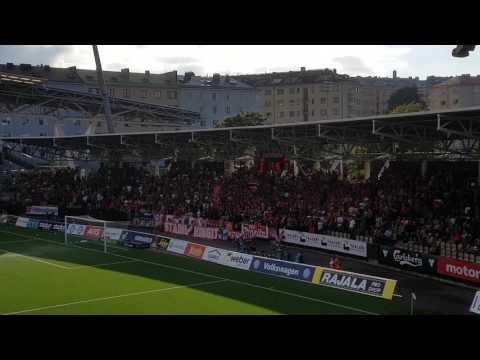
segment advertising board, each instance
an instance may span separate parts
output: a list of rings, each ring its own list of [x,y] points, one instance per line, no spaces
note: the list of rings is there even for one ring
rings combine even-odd
[[[367,243],[363,241],[354,240],[326,235],[296,231],[296,230],[281,229],[279,233],[279,237],[282,242],[305,246],[337,252],[362,257],[367,257]]]
[[[284,261],[257,257],[255,255],[251,263],[250,270],[258,272],[266,273],[272,275],[290,278],[303,281],[311,282],[314,274],[315,268],[314,266],[306,265]]]
[[[374,277],[361,274],[335,270],[327,268],[317,267],[313,278],[313,283],[324,286],[332,287],[364,294],[372,296],[380,297],[391,300],[393,297],[393,293],[396,286],[396,280]]]
[[[176,239],[171,239],[168,245],[167,250],[169,252],[171,252],[179,254],[184,254],[188,243],[187,241]]]
[[[186,256],[202,259],[204,251],[205,251],[205,246],[197,244],[192,243],[188,243],[185,249],[185,253],[184,253]]]
[[[29,219],[29,218],[22,217],[18,217],[16,223],[16,225],[17,227],[26,228],[28,227]]]
[[[378,261],[383,264],[390,265],[407,270],[412,270],[423,273],[437,274],[437,260],[436,256],[432,256],[426,255],[416,252],[395,248],[383,246],[379,247]]]
[[[446,276],[459,279],[468,281],[473,283],[480,284],[480,264],[474,263],[469,262],[457,259],[450,258],[443,256],[438,256],[437,265],[437,272]]]

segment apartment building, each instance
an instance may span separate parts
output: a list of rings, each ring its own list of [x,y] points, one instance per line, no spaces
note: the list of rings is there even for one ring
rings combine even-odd
[[[440,110],[462,108],[480,105],[480,76],[476,76],[474,77],[468,74],[457,77],[454,77],[436,84],[432,85],[429,95],[429,104],[431,110]]]
[[[268,118],[270,123],[288,123],[314,121],[376,115],[388,112],[388,101],[391,95],[398,89],[409,86],[416,86],[422,99],[427,97],[426,82],[415,78],[399,78],[394,70],[392,78],[368,77],[351,77],[345,74],[338,74],[335,69],[306,70],[303,66],[300,71],[294,71],[279,73],[257,74],[236,76],[236,78],[256,88],[261,100],[261,112]]]
[[[104,71],[103,74],[107,91],[110,96],[115,97],[146,102],[157,105],[178,106],[178,91],[177,72],[174,71],[162,74],[151,74],[148,70],[143,73],[130,72],[128,68],[119,71]],[[57,68],[46,65],[41,65],[33,66],[30,64],[23,64],[17,65],[10,63],[5,64],[0,64],[0,71],[39,77],[46,79],[48,87],[93,93],[99,93],[97,74],[96,70],[77,69],[76,67],[64,68]]]
[[[211,128],[224,119],[242,113],[261,111],[260,98],[255,88],[229,76],[223,76],[216,74],[209,78],[197,76],[192,72],[188,72],[183,76],[179,76],[179,107],[200,113],[201,117],[201,127]]]

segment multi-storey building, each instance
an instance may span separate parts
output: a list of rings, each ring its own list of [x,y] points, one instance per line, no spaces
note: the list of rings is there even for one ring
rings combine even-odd
[[[346,118],[384,114],[388,112],[388,101],[393,93],[397,90],[404,87],[417,87],[421,100],[427,101],[429,81],[423,81],[418,78],[399,78],[394,70],[392,78],[370,77],[352,77],[342,74],[337,74],[336,69],[308,70],[302,67],[300,71],[236,76],[236,78],[256,87],[261,99],[261,112],[268,117],[270,123],[283,123]]]
[[[127,67],[119,72],[113,71],[104,71],[103,74],[106,87],[108,94],[113,97],[122,98],[146,102],[157,105],[162,105],[178,107],[178,91],[177,72],[175,71],[162,74],[151,74],[148,70],[143,73],[138,73],[130,72]],[[5,64],[0,64],[0,71],[11,73],[40,77],[46,79],[48,87],[99,94],[97,74],[95,70],[91,70],[77,69],[76,67],[64,68],[57,68],[46,65],[34,66],[27,64],[16,65],[9,63]]]
[[[201,127],[213,127],[219,122],[228,117],[234,116],[241,113],[256,112],[260,112],[260,98],[255,88],[244,83],[229,76],[222,76],[215,74],[212,78],[208,78],[197,76],[192,72],[188,72],[183,76],[179,76],[180,91],[179,92],[179,107],[192,111],[199,112],[201,116]]]
[[[457,77],[451,78],[445,81],[433,85],[429,93],[429,105],[432,110],[439,110],[461,108],[480,105],[480,76],[473,77],[468,74]]]

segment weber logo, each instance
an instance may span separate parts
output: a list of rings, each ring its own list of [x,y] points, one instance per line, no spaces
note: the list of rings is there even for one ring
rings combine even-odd
[[[386,249],[383,249],[382,252],[384,257],[387,257],[388,256],[388,252],[390,252]]]
[[[430,267],[432,267],[433,268],[435,264],[435,260],[434,259],[430,259],[428,260]]]
[[[220,251],[216,249],[208,251],[207,256],[208,259],[215,260],[219,260],[221,255]]]

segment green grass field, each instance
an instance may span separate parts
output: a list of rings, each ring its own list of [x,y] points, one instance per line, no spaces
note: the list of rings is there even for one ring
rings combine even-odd
[[[220,265],[156,251],[132,249],[110,246],[107,254],[103,253],[103,246],[100,242],[77,243],[67,246],[63,245],[63,234],[17,228],[11,225],[0,225],[0,314],[173,314],[249,314],[346,314],[350,315],[403,314],[407,311],[396,302],[266,275],[228,268]]]

